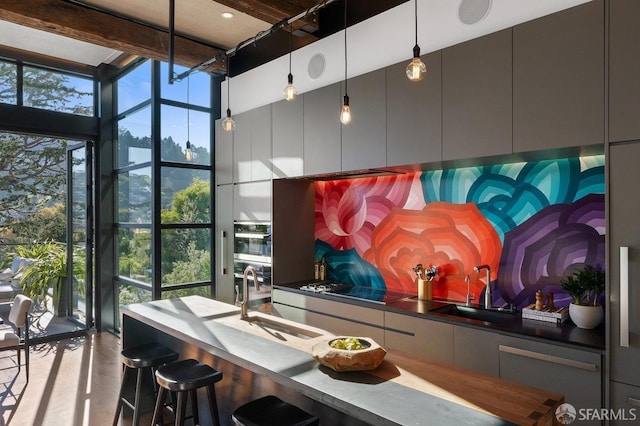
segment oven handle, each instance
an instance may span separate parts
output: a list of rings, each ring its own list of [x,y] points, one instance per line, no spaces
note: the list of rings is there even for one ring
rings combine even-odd
[[[620,249],[620,326],[620,347],[629,347],[629,262],[628,257],[629,247],[621,246]]]
[[[222,275],[226,275],[227,274],[226,261],[225,250],[227,235],[226,231],[222,230],[221,233],[221,245],[220,249],[221,257],[221,267]]]

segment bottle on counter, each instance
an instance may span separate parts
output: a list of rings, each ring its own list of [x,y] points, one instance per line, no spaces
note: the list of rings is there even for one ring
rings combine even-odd
[[[327,264],[324,258],[322,258],[319,265],[319,279],[323,281],[326,280]]]
[[[320,278],[320,261],[317,259],[316,258],[314,265],[314,276],[315,280],[319,280]]]
[[[550,311],[553,311],[555,307],[554,304],[554,296],[553,292],[549,292],[547,295],[546,309]]]
[[[541,290],[537,290],[535,294],[536,301],[535,302],[535,310],[540,311],[541,309],[542,311],[544,307],[543,300],[543,294]]]

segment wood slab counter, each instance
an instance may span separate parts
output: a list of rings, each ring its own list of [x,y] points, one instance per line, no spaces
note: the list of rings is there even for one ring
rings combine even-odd
[[[326,331],[263,314],[250,312],[250,321],[240,319],[239,308],[196,295],[182,298],[134,304],[123,307],[122,338],[124,348],[156,337],[148,330],[154,330],[191,345],[205,352],[270,380],[355,419],[374,425],[471,424],[481,425],[502,424],[553,424],[555,407],[564,401],[560,395],[453,367],[425,361],[400,352],[390,351],[381,365],[374,371],[338,373],[317,363],[310,354],[313,344],[333,335]]]

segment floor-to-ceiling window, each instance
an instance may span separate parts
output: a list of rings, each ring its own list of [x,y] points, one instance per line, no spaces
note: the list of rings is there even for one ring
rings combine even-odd
[[[116,79],[115,121],[117,129],[114,151],[115,165],[115,255],[116,269],[115,289],[118,306],[129,303],[194,294],[210,296],[212,292],[212,187],[212,89],[211,75],[197,72],[169,83],[169,64],[144,60]],[[187,68],[177,67],[174,74],[184,73]]]

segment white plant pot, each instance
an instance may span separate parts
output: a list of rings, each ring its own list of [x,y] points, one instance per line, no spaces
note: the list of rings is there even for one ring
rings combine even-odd
[[[577,327],[585,329],[592,329],[599,325],[603,318],[603,308],[599,305],[595,306],[589,305],[578,305],[571,303],[569,307],[569,315],[572,321],[575,323]]]

